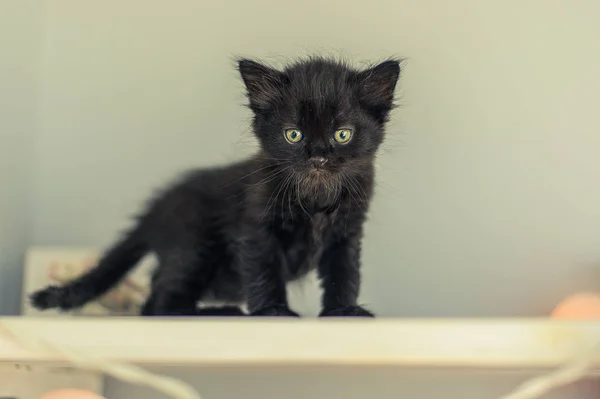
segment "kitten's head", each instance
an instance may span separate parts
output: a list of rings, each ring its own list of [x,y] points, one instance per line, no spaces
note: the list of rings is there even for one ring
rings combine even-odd
[[[388,60],[366,70],[356,70],[338,61],[322,58],[312,58],[292,64],[281,71],[248,59],[238,60],[239,70],[246,86],[249,105],[254,114],[254,131],[266,156],[282,163],[282,167],[289,167],[291,171],[307,188],[330,187],[328,183],[341,181],[342,177],[360,174],[372,164],[375,155],[384,137],[384,126],[393,107],[394,91],[400,72],[399,60]]]

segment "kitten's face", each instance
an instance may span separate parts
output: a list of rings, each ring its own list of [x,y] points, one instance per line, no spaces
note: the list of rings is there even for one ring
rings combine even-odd
[[[383,138],[384,132],[383,128],[393,104],[394,89],[399,75],[399,62],[387,61],[369,70],[357,71],[336,62],[323,59],[313,59],[290,66],[282,72],[248,60],[239,61],[239,68],[246,85],[250,107],[254,113],[254,130],[267,157],[281,162],[282,167],[288,167],[298,179],[310,187],[327,186],[340,180],[342,176],[359,174],[369,167]]]

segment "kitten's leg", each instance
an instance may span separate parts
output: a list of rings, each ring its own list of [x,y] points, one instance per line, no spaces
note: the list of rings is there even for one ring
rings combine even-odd
[[[211,266],[204,263],[201,249],[185,249],[169,250],[157,253],[160,265],[153,277],[151,293],[141,312],[145,316],[190,316],[197,315],[197,302],[209,282],[212,275]]]
[[[361,247],[360,232],[349,236],[342,237],[325,249],[319,263],[318,269],[323,291],[321,317],[347,316],[362,317],[375,317],[372,313],[357,304],[360,286],[360,251]]]
[[[270,237],[263,239],[255,239],[247,240],[242,247],[239,260],[247,299],[248,310],[252,316],[279,316],[298,317],[299,315],[288,307],[286,284],[282,275],[282,262],[285,261],[278,250],[275,238]]]

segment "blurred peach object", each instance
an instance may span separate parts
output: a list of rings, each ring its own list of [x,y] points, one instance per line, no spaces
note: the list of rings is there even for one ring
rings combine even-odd
[[[51,391],[39,397],[38,399],[107,399],[104,397],[87,390],[77,389],[61,389],[59,390]]]
[[[554,309],[551,314],[551,318],[582,320],[593,320],[600,319],[600,294],[596,293],[579,293],[570,296],[561,301]]]

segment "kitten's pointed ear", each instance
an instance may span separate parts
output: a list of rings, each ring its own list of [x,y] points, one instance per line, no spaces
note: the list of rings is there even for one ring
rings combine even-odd
[[[394,93],[397,82],[400,75],[400,61],[396,60],[389,60],[379,64],[372,68],[359,73],[358,80],[359,97],[362,105],[379,119],[385,121],[389,112],[393,107]]]
[[[285,74],[276,70],[254,61],[246,59],[242,59],[238,61],[238,68],[247,90],[247,96],[249,100],[251,108],[255,111],[268,109],[280,97],[282,88],[287,82],[287,78]]]

